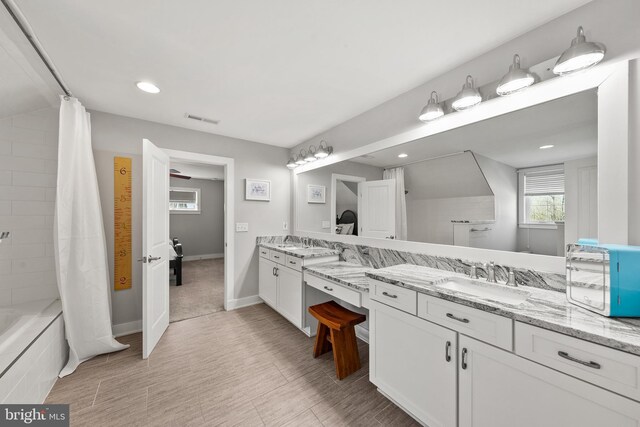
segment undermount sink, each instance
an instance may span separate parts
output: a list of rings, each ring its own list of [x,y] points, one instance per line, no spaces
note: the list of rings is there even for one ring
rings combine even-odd
[[[528,291],[521,289],[500,284],[462,278],[449,278],[444,281],[434,285],[438,288],[453,291],[506,304],[513,305],[520,305],[526,301],[530,294]]]
[[[279,248],[284,249],[290,250],[303,249],[303,247],[299,246],[291,245],[281,244],[283,245],[278,245]]]

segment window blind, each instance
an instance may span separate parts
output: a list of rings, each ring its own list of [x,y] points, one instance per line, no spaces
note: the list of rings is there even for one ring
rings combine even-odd
[[[183,191],[171,190],[170,193],[170,201],[172,202],[193,203],[197,203],[197,191]]]
[[[565,193],[565,177],[564,170],[555,169],[552,170],[524,172],[524,192],[525,196],[542,195],[560,195]]]

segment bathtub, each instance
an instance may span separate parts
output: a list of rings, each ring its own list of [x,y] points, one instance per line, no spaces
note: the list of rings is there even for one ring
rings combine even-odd
[[[61,314],[61,305],[59,300],[42,300],[0,308],[0,403],[42,403],[55,381],[66,360],[67,348],[64,336],[64,325]]]

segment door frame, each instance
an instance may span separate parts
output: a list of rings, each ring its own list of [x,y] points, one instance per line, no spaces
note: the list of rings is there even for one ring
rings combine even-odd
[[[169,149],[163,149],[168,155],[171,161],[187,161],[193,163],[212,165],[219,166],[224,166],[224,203],[225,207],[224,218],[225,222],[224,233],[225,246],[224,247],[224,309],[228,310],[233,308],[231,304],[234,298],[235,272],[234,266],[235,238],[234,226],[235,222],[235,199],[234,158],[216,156],[193,152]]]
[[[330,234],[336,234],[336,230],[337,202],[336,197],[337,185],[337,181],[354,182],[358,183],[367,181],[365,177],[356,176],[341,174],[332,173],[331,178],[331,204],[330,208],[331,216],[331,227]],[[357,215],[360,216],[359,208],[360,200],[359,195],[356,195],[358,199],[358,210]]]

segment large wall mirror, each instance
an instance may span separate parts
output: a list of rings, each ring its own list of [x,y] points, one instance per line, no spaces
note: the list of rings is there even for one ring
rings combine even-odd
[[[303,232],[342,234],[557,256],[564,256],[564,245],[579,238],[598,238],[597,170],[598,162],[598,101],[596,88],[574,94],[351,159],[298,174],[295,188],[296,230]]]

